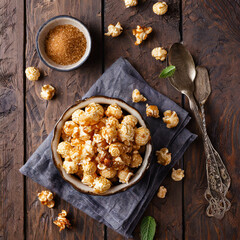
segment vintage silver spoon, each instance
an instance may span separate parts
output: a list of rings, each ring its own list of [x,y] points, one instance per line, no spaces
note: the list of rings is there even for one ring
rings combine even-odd
[[[203,136],[207,133],[204,130],[203,122],[200,115],[199,110],[194,97],[194,91],[195,87],[193,82],[196,76],[196,71],[194,62],[192,57],[188,50],[180,43],[176,43],[172,45],[172,46],[169,52],[169,63],[175,66],[176,70],[173,77],[169,78],[171,84],[179,91],[187,96],[189,100],[190,107],[194,114]],[[207,199],[211,205],[211,202],[214,207],[215,208],[211,208],[211,216],[218,218],[222,218],[223,214],[222,207],[226,205],[225,203],[223,191],[223,186],[219,172],[217,166],[217,165],[212,164],[217,161],[214,159],[209,161],[209,170],[216,173],[207,178],[211,180],[209,186],[215,186],[216,193],[214,197],[210,191],[208,196],[212,197]],[[204,147],[207,157],[211,158],[213,155],[208,145],[208,137],[203,137]],[[220,202],[219,199],[223,199]]]
[[[209,96],[211,92],[211,89],[209,77],[206,67],[199,66],[196,68],[197,74],[195,80],[195,90],[194,94],[196,99],[199,104],[201,110],[201,114],[203,122],[204,139],[204,148],[210,148],[206,153],[206,167],[208,183],[208,187],[205,193],[205,198],[209,201],[209,205],[206,211],[208,216],[215,216],[220,220],[224,215],[224,213],[230,209],[231,205],[230,201],[226,197],[226,195],[230,186],[231,180],[227,170],[220,156],[214,148],[207,134],[206,123],[205,118],[204,105]],[[207,153],[211,153],[208,157]]]

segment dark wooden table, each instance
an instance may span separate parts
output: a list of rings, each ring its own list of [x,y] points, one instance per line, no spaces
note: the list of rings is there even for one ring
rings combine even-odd
[[[210,73],[212,93],[206,105],[207,124],[210,137],[223,158],[232,178],[232,184],[228,197],[233,205],[222,221],[206,217],[205,212],[207,204],[203,196],[206,186],[205,161],[201,139],[197,140],[190,146],[180,164],[184,168],[186,177],[183,182],[173,182],[168,175],[163,184],[168,188],[168,196],[164,199],[154,198],[144,214],[153,216],[157,222],[156,239],[224,239],[229,240],[240,239],[240,133],[239,125],[240,117],[240,6],[238,0],[198,0],[167,0],[170,9],[164,17],[153,14],[152,5],[157,1],[142,0],[137,7],[125,9],[123,0],[0,0],[0,97],[0,148],[1,152],[0,165],[0,204],[0,239],[20,240],[25,239],[100,239],[125,239],[112,230],[94,220],[57,197],[56,208],[50,209],[41,205],[36,194],[44,188],[22,176],[18,170],[46,137],[66,107],[73,103],[83,95],[104,71],[108,67],[121,56],[128,59],[150,85],[176,102],[184,108],[189,109],[186,99],[173,89],[167,81],[158,79],[159,72],[167,65],[166,61],[162,63],[151,57],[151,51],[154,47],[162,46],[168,49],[172,43],[182,41],[193,54],[196,64],[206,66]],[[64,73],[51,70],[40,61],[35,48],[35,39],[38,28],[51,17],[63,14],[71,15],[79,19],[89,28],[93,42],[93,48],[90,58],[82,67],[72,72]],[[136,47],[131,31],[137,24],[152,26],[153,32],[147,41]],[[57,227],[52,222],[62,208],[68,211],[73,228],[59,233]],[[107,26],[118,21],[124,26],[123,35],[115,39],[103,36]],[[50,83],[57,88],[57,97],[51,101],[40,100],[41,85]],[[41,79],[34,83],[25,79],[24,69],[29,66],[38,66],[41,70]],[[193,119],[188,128],[195,133],[199,132]],[[139,224],[135,231],[135,239],[139,239]]]

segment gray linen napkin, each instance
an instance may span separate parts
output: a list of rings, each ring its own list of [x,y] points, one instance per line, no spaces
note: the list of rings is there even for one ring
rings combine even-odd
[[[20,170],[21,173],[31,178],[36,182],[54,192],[66,201],[95,219],[127,237],[132,237],[132,233],[147,206],[156,192],[159,186],[169,171],[181,157],[196,136],[184,128],[190,119],[188,113],[172,101],[149,86],[127,60],[120,58],[104,73],[90,89],[84,97],[85,98],[95,95],[103,95],[122,99],[137,109],[145,116],[145,103],[132,103],[131,96],[132,91],[136,88],[140,90],[148,99],[147,103],[157,105],[161,113],[168,109],[176,111],[180,120],[179,125],[173,129],[167,129],[161,119],[148,118],[144,117],[150,127],[151,135],[152,133],[153,152],[163,147],[168,147],[172,155],[172,162],[167,166],[161,166],[157,164],[155,154],[153,156],[150,167],[140,182],[126,191],[110,196],[92,196],[80,193],[76,190],[68,183],[64,181],[53,163],[51,153],[51,142],[53,133],[52,131],[45,140],[33,154],[26,163]]]

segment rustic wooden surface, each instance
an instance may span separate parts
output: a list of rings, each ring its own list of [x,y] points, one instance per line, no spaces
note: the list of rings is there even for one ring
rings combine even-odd
[[[112,230],[97,222],[59,198],[56,199],[56,208],[48,209],[40,204],[36,196],[43,188],[29,179],[23,177],[18,171],[20,167],[37,148],[51,130],[64,109],[82,96],[103,72],[108,67],[119,57],[126,57],[136,68],[150,85],[182,106],[188,108],[188,102],[169,85],[167,81],[158,79],[159,72],[167,65],[166,61],[161,63],[151,57],[151,51],[154,47],[162,46],[168,49],[172,43],[182,41],[192,53],[197,64],[208,67],[211,79],[212,93],[206,105],[208,131],[214,145],[224,159],[232,179],[232,185],[228,196],[232,204],[232,208],[221,221],[206,217],[205,212],[207,204],[203,196],[206,186],[205,161],[200,138],[189,148],[179,164],[185,169],[186,177],[183,182],[173,182],[168,175],[163,183],[168,189],[167,198],[161,200],[156,197],[152,200],[144,215],[151,215],[156,219],[158,226],[155,239],[240,239],[240,233],[240,165],[238,160],[240,153],[239,143],[240,97],[239,93],[240,59],[240,31],[239,27],[240,17],[239,1],[222,0],[212,1],[176,0],[168,0],[169,10],[165,16],[158,16],[152,13],[152,6],[156,1],[141,0],[137,7],[125,9],[123,1],[115,0],[51,0],[1,0],[0,5],[0,99],[0,149],[1,153],[0,164],[0,239],[109,239],[125,239]],[[38,58],[35,47],[35,39],[38,28],[48,19],[59,14],[66,14],[78,18],[89,28],[93,41],[93,49],[89,59],[80,69],[67,73],[56,72],[46,67]],[[153,34],[140,46],[135,46],[131,30],[138,24],[153,27]],[[51,223],[61,209],[67,209],[74,229],[63,231],[60,235],[56,226]],[[108,25],[120,21],[125,30],[122,35],[115,39],[102,36]],[[53,100],[48,102],[41,100],[40,95],[41,86],[48,83],[56,87],[57,95]],[[25,79],[24,69],[29,66],[38,66],[41,70],[41,78],[36,84]],[[194,132],[199,132],[193,119],[188,127]],[[136,227],[134,239],[139,239],[139,226]]]

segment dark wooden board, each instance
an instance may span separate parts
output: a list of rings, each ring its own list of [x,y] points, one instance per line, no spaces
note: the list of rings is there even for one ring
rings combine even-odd
[[[23,75],[24,57],[24,1],[20,0],[4,0],[0,2],[0,100],[0,187],[0,239],[24,239],[24,179],[18,170],[24,162],[24,102],[24,98],[23,94],[24,90]]]
[[[115,0],[106,0],[104,10],[104,28],[106,33],[109,24],[115,24],[119,21],[123,27],[123,32],[118,38],[104,37],[104,50],[105,68],[109,67],[112,63],[120,57],[126,57],[130,62],[139,72],[148,83],[157,90],[171,98],[181,106],[181,94],[171,87],[167,80],[157,78],[162,69],[167,66],[167,61],[162,62],[156,60],[150,55],[153,48],[161,46],[167,49],[175,42],[179,42],[181,37],[179,32],[180,18],[180,1],[174,0],[168,1],[169,9],[165,16],[158,16],[152,12],[152,6],[157,1],[140,1],[136,7],[126,9],[123,1]],[[169,191],[167,197],[163,200],[156,197],[154,199],[144,214],[153,216],[156,220],[158,225],[156,235],[156,239],[182,239],[182,183],[173,182],[169,176],[163,183]],[[138,25],[145,26],[151,26],[153,30],[148,39],[139,46],[134,46],[135,38],[132,34],[132,30]],[[125,239],[120,235],[108,228],[107,235],[108,239]],[[139,239],[139,223],[134,233],[134,239]],[[130,92],[125,94],[131,94]]]
[[[90,0],[60,1],[43,1],[45,0],[35,1],[29,0],[26,2],[27,26],[26,61],[27,66],[36,66],[40,68],[42,76],[40,80],[35,83],[26,80],[26,115],[27,127],[26,131],[27,141],[27,158],[33,153],[50,132],[54,126],[57,120],[66,108],[84,95],[84,94],[101,74],[102,70],[101,53],[101,48],[98,46],[101,45],[101,18],[97,16],[101,10],[101,1]],[[47,20],[52,17],[65,14],[70,15],[81,20],[89,29],[93,39],[93,47],[91,55],[87,62],[80,68],[74,71],[64,73],[51,70],[42,63],[37,55],[35,47],[35,39],[38,28]],[[26,188],[26,208],[27,212],[26,219],[26,231],[27,239],[103,239],[104,235],[104,225],[99,223],[56,196],[56,207],[50,210],[46,206],[42,206],[37,199],[37,193],[43,189],[40,185],[34,183],[31,179],[27,179]],[[58,227],[52,223],[54,219],[62,209],[69,211],[69,218],[73,225],[73,229],[64,231],[60,235]],[[56,89],[56,97],[50,101],[41,100],[40,96],[41,86],[45,84],[52,84]]]
[[[186,168],[186,178],[184,182],[185,235],[186,239],[240,239],[240,233],[239,227],[240,223],[240,204],[239,157],[240,153],[239,142],[239,137],[240,131],[239,124],[240,110],[239,112],[240,93],[240,86],[239,82],[240,70],[240,50],[239,46],[240,42],[240,31],[239,27],[240,17],[240,7],[238,1],[223,0],[215,1],[187,1],[183,0],[183,37],[184,43],[192,53],[197,64],[206,66],[210,74],[212,93],[206,104],[206,111],[208,132],[213,144],[222,157],[227,167],[232,178],[232,183],[228,197],[232,204],[231,209],[221,221],[212,218],[208,218],[205,213],[207,202],[203,196],[206,187],[205,160],[202,144],[199,138],[185,154]],[[192,122],[192,130],[196,131],[195,123]]]

